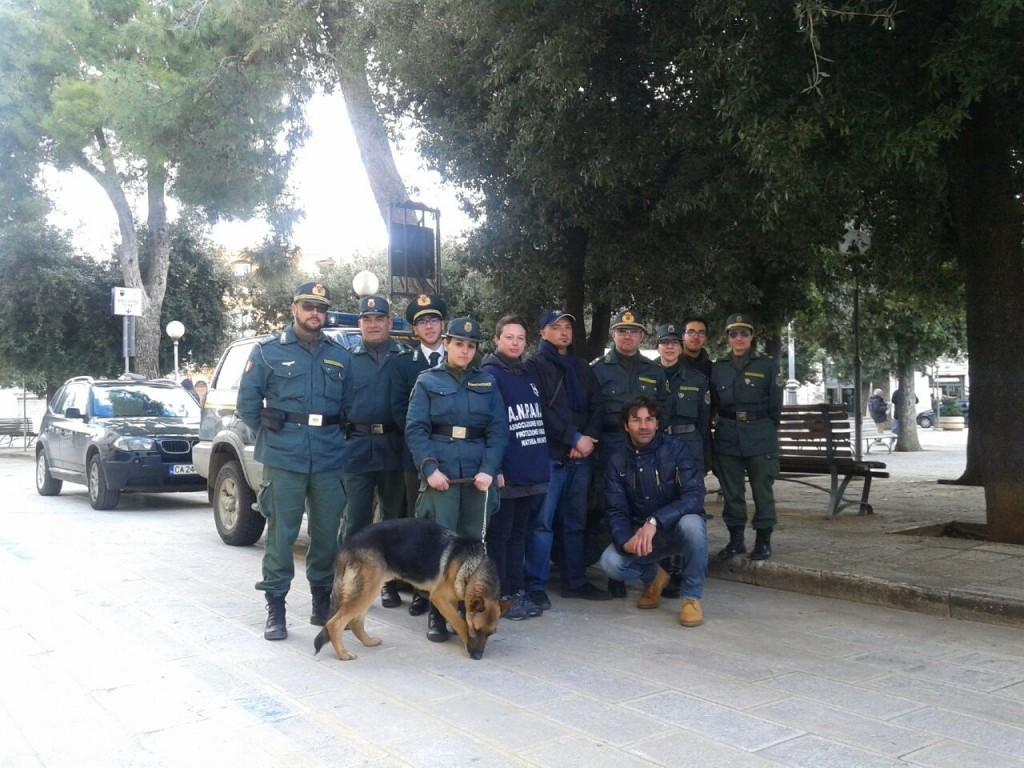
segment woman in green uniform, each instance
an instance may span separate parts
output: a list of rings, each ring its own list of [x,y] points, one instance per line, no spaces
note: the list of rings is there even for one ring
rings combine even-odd
[[[464,316],[450,321],[445,337],[446,358],[442,366],[424,371],[417,379],[410,397],[405,433],[407,443],[421,478],[421,489],[416,508],[416,516],[431,519],[463,537],[484,540],[488,516],[500,505],[494,480],[500,468],[508,438],[508,427],[504,404],[495,378],[475,366],[473,362],[481,336],[479,324]],[[433,641],[447,641],[448,634],[443,617],[431,606],[428,623],[428,638]]]

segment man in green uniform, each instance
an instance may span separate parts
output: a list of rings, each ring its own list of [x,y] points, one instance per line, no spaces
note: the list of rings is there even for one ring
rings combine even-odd
[[[602,432],[599,440],[592,487],[587,537],[588,563],[599,557],[609,540],[602,532],[607,527],[604,521],[605,467],[609,458],[626,444],[626,434],[622,428],[621,414],[624,404],[641,395],[653,397],[664,405],[668,395],[665,371],[639,352],[645,336],[645,328],[638,314],[629,308],[620,311],[612,317],[610,331],[613,349],[590,364],[598,385],[602,418]],[[623,583],[609,580],[609,590],[613,596],[626,596]],[[600,594],[578,595],[590,599],[608,599],[603,590],[597,590]]]
[[[750,556],[751,560],[765,560],[771,556],[771,534],[776,522],[773,485],[778,472],[778,429],[781,413],[781,391],[778,385],[777,367],[772,359],[752,350],[754,327],[749,315],[737,313],[729,316],[726,325],[730,354],[712,365],[711,383],[716,420],[714,439],[714,466],[724,494],[724,518],[730,534],[730,541],[717,555],[721,561],[745,552],[744,531],[747,520],[744,475],[749,478],[755,509],[752,525],[756,533],[755,544]]]
[[[657,339],[659,358],[657,362],[664,370],[668,388],[668,400],[665,411],[663,431],[686,442],[693,457],[699,466],[704,466],[708,447],[710,401],[709,380],[698,368],[685,364],[682,354],[682,339],[679,326],[670,323],[657,327]]]
[[[397,370],[400,347],[391,338],[392,323],[389,302],[382,296],[365,296],[360,299],[359,326],[362,338],[351,350],[351,362],[345,378],[344,396],[347,420],[345,430],[347,436],[344,481],[347,499],[340,535],[342,545],[354,534],[373,522],[375,491],[380,500],[383,520],[402,517],[405,503],[403,461],[404,441],[393,416],[392,389],[397,386]],[[382,588],[381,599],[383,607],[395,607],[401,604],[396,584],[390,580]]]
[[[403,351],[398,358],[396,376],[392,389],[392,402],[393,418],[403,435],[411,391],[420,373],[441,364],[445,356],[443,337],[447,305],[441,297],[421,294],[409,302],[405,315],[419,344],[410,349]],[[405,516],[413,516],[419,492],[420,479],[407,444],[403,451],[403,460],[405,499]],[[425,594],[415,590],[409,606],[409,613],[415,617],[428,611],[429,601]]]
[[[267,640],[284,640],[287,636],[285,600],[294,572],[292,548],[298,536],[307,502],[310,543],[306,559],[306,574],[311,587],[313,607],[311,623],[322,626],[327,621],[341,513],[346,501],[342,475],[345,440],[342,424],[344,413],[344,381],[350,359],[349,352],[322,332],[330,299],[329,291],[320,283],[305,283],[296,290],[291,307],[293,325],[254,346],[242,377],[237,400],[237,413],[244,423],[256,432],[255,458],[263,463],[263,475],[258,495],[259,509],[268,520],[261,581],[255,587],[265,592],[268,614],[264,635]]]

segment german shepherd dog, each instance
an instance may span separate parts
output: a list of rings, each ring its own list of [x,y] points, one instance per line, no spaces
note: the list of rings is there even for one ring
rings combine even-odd
[[[426,519],[397,519],[382,522],[366,527],[347,541],[337,556],[330,606],[332,615],[313,642],[316,654],[329,639],[340,661],[357,658],[343,644],[343,631],[349,627],[365,647],[378,646],[382,641],[365,633],[364,618],[386,581],[398,578],[429,594],[430,600],[462,640],[471,658],[480,659],[489,636],[495,632],[500,615],[496,566],[486,555],[483,541],[456,537],[452,531]],[[459,611],[460,601],[465,605],[465,619]]]

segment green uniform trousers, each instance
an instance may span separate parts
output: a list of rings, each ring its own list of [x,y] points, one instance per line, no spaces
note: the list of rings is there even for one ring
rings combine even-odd
[[[255,586],[269,594],[283,596],[288,592],[294,573],[293,546],[298,536],[308,499],[308,518],[307,525],[310,542],[306,558],[306,575],[311,586],[329,587],[333,584],[334,562],[338,549],[338,531],[346,496],[340,469],[313,473],[300,473],[265,465],[258,498],[260,511],[267,520],[265,548],[262,566],[263,580]]]
[[[500,503],[498,490],[495,482],[486,494],[479,491],[471,485],[454,485],[444,492],[435,491],[427,486],[420,493],[416,509],[416,517],[429,519],[456,533],[457,536],[484,541],[488,518],[496,511]]]
[[[719,480],[724,498],[723,518],[728,527],[745,527],[747,521],[745,491],[745,473],[749,478],[755,509],[752,525],[754,529],[773,528],[776,524],[776,514],[773,487],[778,471],[778,459],[776,453],[744,457],[719,454],[714,455],[714,471]]]
[[[374,521],[374,493],[379,496],[381,508],[381,519],[387,520],[402,518],[405,507],[405,497],[404,472],[400,470],[363,473],[346,473],[342,476],[347,500],[343,516],[339,541],[342,546],[353,535]]]

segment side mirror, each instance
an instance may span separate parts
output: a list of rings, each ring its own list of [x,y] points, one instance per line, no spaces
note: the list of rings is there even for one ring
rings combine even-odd
[[[72,419],[83,419],[85,418],[79,408],[72,407],[65,410],[65,418]]]

